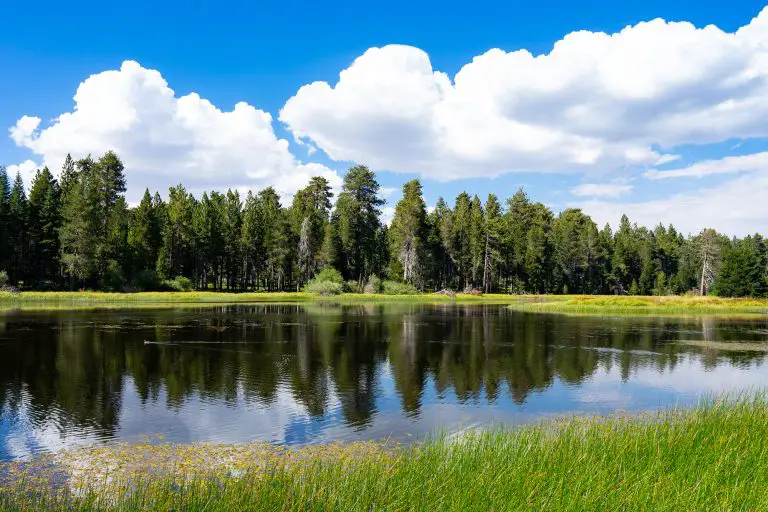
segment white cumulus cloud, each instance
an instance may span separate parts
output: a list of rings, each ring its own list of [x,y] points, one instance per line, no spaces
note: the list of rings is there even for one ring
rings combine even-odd
[[[337,83],[316,82],[303,86],[284,106],[279,117],[298,140],[318,147],[334,160],[364,162],[378,169],[417,173],[439,180],[497,175],[517,171],[604,171],[629,166],[654,166],[675,160],[674,147],[683,144],[706,144],[731,138],[768,137],[768,23],[768,8],[748,24],[732,34],[713,26],[698,28],[689,23],[666,22],[660,19],[629,26],[615,34],[581,31],[568,34],[546,54],[535,56],[525,50],[506,52],[496,48],[476,57],[453,77],[433,68],[427,53],[415,47],[395,45],[369,49],[340,74]]]
[[[666,225],[671,224],[684,233],[696,234],[704,228],[714,228],[723,233],[730,235],[742,236],[755,233],[765,233],[768,214],[768,173],[749,173],[716,186],[700,187],[693,188],[688,192],[676,194],[663,198],[644,201],[625,202],[596,199],[570,205],[580,207],[600,225],[608,223],[616,227],[622,214],[626,214],[630,220],[644,226],[652,227],[660,223]]]
[[[29,187],[36,172],[39,167],[38,164],[31,160],[26,160],[20,163],[7,166],[6,169],[7,173],[11,180],[15,179],[16,173],[20,174],[26,186]]]
[[[301,163],[291,154],[287,140],[276,137],[270,114],[243,102],[237,103],[231,111],[225,111],[195,93],[178,97],[158,71],[144,68],[137,62],[125,60],[119,70],[109,70],[91,76],[81,83],[74,97],[74,110],[62,114],[45,127],[39,117],[24,115],[9,131],[16,145],[30,149],[54,172],[58,171],[67,153],[77,158],[90,153],[95,157],[110,149],[116,151],[125,162],[130,200],[139,197],[145,186],[165,192],[169,186],[182,183],[190,190],[233,188],[258,188],[274,184],[281,192],[289,194],[305,185],[312,175],[324,175],[336,188],[341,184],[337,173],[322,165]]]
[[[649,170],[644,173],[644,176],[651,179],[661,179],[687,177],[701,177],[719,174],[768,171],[768,152],[761,152],[759,153],[727,157],[719,159],[704,160],[682,168],[661,171],[657,170]]]
[[[631,192],[633,189],[632,185],[625,183],[612,183],[596,184],[590,183],[588,184],[581,184],[575,187],[570,190],[571,194],[578,196],[589,196],[618,197],[624,194]]]

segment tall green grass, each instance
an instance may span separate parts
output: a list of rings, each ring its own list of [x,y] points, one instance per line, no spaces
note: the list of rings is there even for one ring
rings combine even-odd
[[[239,477],[183,480],[180,476],[124,483],[109,495],[90,492],[77,498],[49,495],[32,504],[32,494],[5,493],[0,500],[4,509],[65,508],[71,510],[317,510],[430,510],[462,511],[475,510],[768,510],[768,405],[764,393],[749,397],[706,401],[691,409],[638,417],[574,418],[516,429],[469,434],[463,437],[434,439],[388,454],[357,458],[311,457],[298,464],[275,463]]]

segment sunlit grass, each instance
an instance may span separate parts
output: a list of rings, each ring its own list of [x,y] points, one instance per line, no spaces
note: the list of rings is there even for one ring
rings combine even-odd
[[[653,315],[674,314],[768,314],[768,299],[750,299],[689,296],[607,296],[571,295],[569,296],[526,296],[521,300],[510,304],[511,308],[520,311],[585,314],[646,314]]]
[[[691,409],[644,415],[601,418],[570,418],[522,428],[471,433],[461,437],[439,438],[403,448],[352,450],[340,444],[307,452],[266,448],[235,471],[199,473],[222,448],[208,444],[208,450],[178,448],[179,462],[172,473],[114,480],[108,485],[99,484],[107,478],[104,463],[75,493],[32,491],[30,487],[7,487],[0,500],[3,509],[136,510],[605,510],[768,510],[768,405],[764,393],[747,397],[706,401]],[[132,457],[124,452],[115,463],[129,463]],[[162,444],[156,450],[169,450]]]
[[[17,309],[35,309],[56,310],[78,308],[128,308],[156,307],[240,304],[313,302],[350,303],[394,302],[407,303],[449,303],[454,302],[484,304],[509,303],[520,300],[518,296],[495,294],[476,296],[468,294],[459,294],[453,298],[443,295],[427,293],[415,295],[352,294],[348,293],[330,297],[301,292],[267,292],[245,293],[207,292],[165,292],[113,293],[85,291],[81,292],[32,292],[12,293],[0,292],[0,310]]]
[[[768,314],[768,299],[741,299],[689,296],[670,296],[658,297],[571,295],[566,296],[489,294],[480,295],[458,294],[454,297],[430,293],[411,295],[356,294],[349,293],[328,297],[302,292],[265,292],[249,293],[203,292],[166,292],[112,293],[84,291],[80,292],[33,292],[11,293],[0,292],[0,311],[11,309],[46,309],[51,310],[81,308],[129,308],[270,303],[324,302],[345,304],[389,302],[435,304],[448,303],[471,304],[509,304],[511,308],[520,311],[583,314],[672,315],[711,314],[731,315],[736,314],[755,315]]]

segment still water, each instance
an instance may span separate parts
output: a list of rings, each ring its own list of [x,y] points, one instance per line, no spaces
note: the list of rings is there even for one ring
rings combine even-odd
[[[153,435],[172,442],[229,442],[264,441],[289,445],[365,439],[412,439],[436,432],[454,433],[468,428],[518,424],[567,413],[588,414],[650,410],[691,403],[704,394],[768,386],[765,344],[768,339],[768,319],[662,318],[594,318],[511,312],[503,306],[369,304],[365,305],[261,305],[194,308],[0,313],[0,460],[17,459],[87,444],[121,441],[140,442]],[[739,342],[729,348],[719,342]]]

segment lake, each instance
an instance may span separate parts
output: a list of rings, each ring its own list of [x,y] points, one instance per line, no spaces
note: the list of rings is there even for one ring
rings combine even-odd
[[[502,305],[342,304],[304,303],[144,309],[0,313],[0,460],[13,460],[93,443],[163,441],[184,443],[265,441],[293,446],[336,441],[383,439],[406,441],[434,433],[454,433],[473,428],[520,424],[566,414],[606,414],[619,411],[635,412],[690,404],[707,394],[764,387],[768,383],[765,344],[768,339],[767,319],[582,317],[514,312]]]

